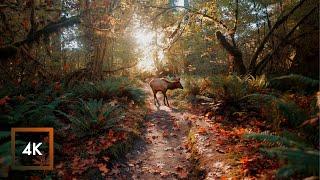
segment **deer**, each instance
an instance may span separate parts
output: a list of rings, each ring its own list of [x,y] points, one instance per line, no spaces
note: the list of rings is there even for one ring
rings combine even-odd
[[[180,82],[180,78],[176,77],[175,77],[173,81],[169,80],[165,78],[153,78],[149,83],[150,86],[153,92],[154,98],[154,104],[160,106],[160,104],[156,96],[157,92],[161,91],[164,96],[164,105],[166,105],[169,107],[170,107],[166,93],[168,89],[170,90],[179,89],[183,89],[183,87]]]

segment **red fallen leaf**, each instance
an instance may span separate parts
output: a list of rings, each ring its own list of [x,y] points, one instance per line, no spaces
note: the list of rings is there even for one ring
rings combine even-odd
[[[245,166],[247,166],[249,162],[250,162],[254,159],[248,159],[250,158],[246,156],[244,157],[243,157],[240,159],[240,163]]]
[[[180,171],[182,172],[178,172],[178,175],[180,179],[187,179],[188,175],[189,174],[185,171]]]
[[[188,176],[188,171],[187,173],[186,169],[182,168],[181,166],[177,166],[176,168],[179,179],[186,179]]]
[[[111,130],[109,130],[108,135],[108,137],[113,137],[114,136],[114,132],[111,128]]]
[[[223,176],[222,175],[221,180],[227,180],[229,178],[224,176]]]
[[[224,116],[219,115],[215,117],[215,121],[217,122],[221,122],[224,121]]]
[[[166,131],[164,132],[163,133],[163,137],[168,137],[169,135],[170,134]]]
[[[7,96],[6,96],[0,99],[0,106],[6,105],[7,104],[7,100],[8,101],[11,99]]]
[[[106,156],[101,157],[106,161],[109,161],[110,158]]]
[[[106,164],[100,163],[98,164],[97,165],[97,166],[102,173],[106,174],[110,171],[107,167]]]
[[[200,127],[198,130],[198,133],[201,134],[206,134],[207,132],[207,131],[204,127]]]
[[[246,133],[246,130],[244,128],[240,128],[235,130],[234,130],[236,135],[241,136]]]

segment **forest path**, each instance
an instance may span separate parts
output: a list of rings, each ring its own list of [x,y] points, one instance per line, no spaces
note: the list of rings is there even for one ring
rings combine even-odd
[[[192,168],[191,164],[187,159],[187,149],[185,149],[184,143],[186,143],[191,123],[184,118],[187,112],[183,112],[173,107],[166,107],[162,103],[160,107],[155,107],[152,92],[148,84],[144,84],[144,89],[148,96],[146,103],[148,110],[145,121],[145,132],[143,136],[144,142],[140,142],[136,144],[133,151],[127,155],[129,168],[126,170],[131,179],[190,179],[189,172]],[[162,97],[157,99],[162,100]]]

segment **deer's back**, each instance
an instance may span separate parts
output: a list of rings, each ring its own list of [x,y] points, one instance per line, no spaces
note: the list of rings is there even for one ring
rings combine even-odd
[[[152,79],[149,83],[149,84],[153,91],[162,91],[167,89],[167,82],[166,82],[163,80],[159,78],[156,78]]]

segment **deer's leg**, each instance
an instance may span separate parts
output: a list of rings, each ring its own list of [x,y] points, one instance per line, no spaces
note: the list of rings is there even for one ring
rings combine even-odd
[[[166,98],[167,106],[170,107],[168,100],[168,99],[167,95]]]
[[[169,107],[168,99],[166,94],[166,90],[164,93],[163,91],[164,99],[164,104],[168,106]]]
[[[153,91],[154,97],[154,103],[157,107],[157,102],[158,104],[159,105],[160,105],[158,101],[157,96],[156,97],[157,92]]]

